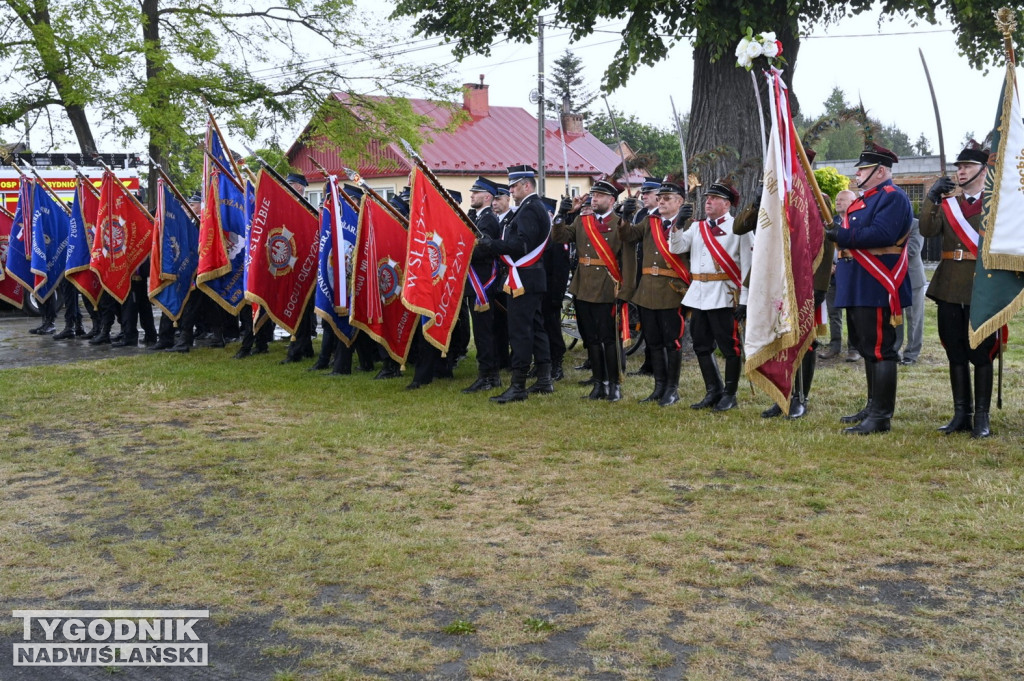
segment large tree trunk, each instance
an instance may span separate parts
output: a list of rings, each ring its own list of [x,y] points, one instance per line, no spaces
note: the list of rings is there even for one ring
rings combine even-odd
[[[694,74],[691,113],[686,150],[691,159],[715,149],[728,148],[730,152],[717,155],[689,169],[691,174],[696,172],[704,189],[712,182],[729,176],[741,193],[739,208],[750,203],[756,186],[760,183],[763,169],[763,155],[758,106],[750,73],[737,66],[731,50],[716,62],[712,62],[710,49],[702,47],[694,47]],[[784,56],[788,62],[783,71],[783,78],[790,90],[791,107],[795,116],[799,108],[792,92],[792,75],[799,48],[799,40],[794,28],[777,30],[777,35],[784,47]],[[766,134],[770,134],[770,118],[766,84],[760,63],[751,71],[756,77],[765,116]],[[697,192],[698,214],[702,208],[702,193]]]
[[[65,110],[76,136],[79,145],[80,151],[84,158],[89,158],[98,152],[98,151],[84,107],[77,105],[65,105]]]
[[[144,21],[143,30],[143,35],[146,47],[145,63],[146,69],[147,89],[156,90],[156,94],[150,93],[153,108],[159,110],[167,98],[159,90],[159,86],[155,84],[164,68],[154,59],[154,54],[159,53],[161,49],[159,17],[159,0],[143,0],[141,7]],[[163,149],[154,139],[153,131],[151,128],[148,142],[149,166],[149,177],[148,206],[151,212],[155,212],[157,198],[155,189],[157,173],[155,166],[167,167],[163,157]]]

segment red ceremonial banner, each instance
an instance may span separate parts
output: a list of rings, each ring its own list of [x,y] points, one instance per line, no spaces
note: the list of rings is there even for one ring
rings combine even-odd
[[[359,215],[357,238],[352,255],[353,284],[350,317],[352,325],[362,330],[382,344],[392,358],[401,364],[406,362],[419,318],[418,314],[403,305],[400,298],[402,287],[402,269],[405,262],[407,234],[400,220],[374,198],[364,195]]]
[[[474,234],[442,194],[443,189],[437,186],[417,167],[413,175],[410,198],[410,213],[404,277],[401,294],[402,301],[406,307],[425,316],[423,331],[425,339],[444,353],[448,351],[454,324],[458,318],[466,282],[466,276],[475,240]]]
[[[87,245],[91,253],[92,246],[95,242],[96,228],[96,222],[100,201],[100,193],[91,183],[79,178],[80,187],[76,190],[81,193],[82,200],[83,218],[85,222]],[[96,273],[90,267],[85,266],[81,267],[70,268],[65,271],[65,276],[93,306],[96,306],[103,291],[103,287]]]
[[[0,299],[13,305],[20,309],[23,304],[25,289],[14,277],[5,275],[3,268],[6,261],[7,253],[14,216],[4,209],[0,208]]]
[[[104,288],[119,302],[123,303],[130,293],[131,277],[149,255],[153,229],[153,219],[114,175],[108,171],[104,174],[97,215],[97,231],[95,240],[92,246],[90,267],[97,275]]]
[[[316,284],[319,248],[319,220],[317,215],[274,176],[262,169],[257,179],[255,206],[249,238],[250,261],[245,284],[245,298],[265,308],[270,318],[289,333],[294,334]]]

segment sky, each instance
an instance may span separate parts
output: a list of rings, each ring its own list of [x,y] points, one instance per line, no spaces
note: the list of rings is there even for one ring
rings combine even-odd
[[[806,117],[823,114],[823,103],[836,86],[843,89],[850,104],[861,99],[870,114],[886,125],[895,124],[915,142],[922,132],[929,140],[933,153],[938,153],[936,123],[918,49],[924,52],[934,81],[942,118],[947,160],[954,159],[969,131],[981,140],[992,125],[1003,74],[1002,66],[986,74],[971,68],[957,52],[953,32],[947,25],[913,27],[906,21],[878,22],[878,12],[870,12],[812,31],[802,42],[793,85]],[[387,22],[392,3],[379,0],[356,0],[357,8],[370,16],[364,23],[368,26],[388,24],[395,38],[395,50],[401,60],[447,65],[453,83],[477,83],[483,74],[492,105],[518,106],[536,114],[536,105],[529,102],[530,92],[537,88],[538,44],[514,44],[500,39],[488,57],[470,55],[458,63],[440,39],[425,39],[411,34],[411,21]],[[672,126],[670,95],[681,116],[690,109],[693,64],[691,47],[684,41],[672,48],[667,59],[653,66],[642,66],[626,85],[607,97],[615,110],[638,116],[641,121],[663,127]],[[619,32],[625,21],[598,23],[593,34],[576,45],[568,44],[568,30],[550,26],[545,31],[545,67],[549,77],[555,61],[568,47],[583,61],[582,74],[591,89],[597,90],[604,71],[622,40]],[[91,118],[102,148],[124,151],[95,113]],[[347,56],[326,49],[309,55],[313,58],[344,60]],[[292,131],[283,131],[280,142],[289,146],[303,126],[298,122]],[[42,121],[32,139],[38,146],[46,137]],[[73,136],[68,135],[63,148],[76,148]],[[242,141],[228,138],[232,148],[243,149]],[[17,139],[21,131],[6,130],[4,136]],[[140,140],[130,152],[146,148]],[[593,106],[604,107],[601,98]],[[755,30],[772,30],[766,26]]]
[[[855,104],[859,96],[870,114],[886,125],[895,124],[914,141],[924,132],[934,153],[938,153],[936,122],[919,53],[920,48],[928,62],[940,108],[947,158],[954,159],[969,131],[980,140],[992,126],[1003,75],[1002,66],[986,74],[972,68],[957,52],[954,35],[948,24],[912,26],[906,21],[878,23],[878,13],[868,13],[814,30],[802,42],[793,85],[806,117],[824,113],[823,103],[837,85],[844,90],[848,102]],[[607,97],[613,108],[659,126],[671,126],[671,95],[681,116],[689,110],[692,93],[692,48],[683,41],[672,49],[667,59],[652,67],[642,66],[625,86]],[[537,107],[529,102],[530,91],[537,88],[537,43],[528,45],[504,43],[496,46],[489,57],[470,56],[451,67],[458,82],[476,84],[483,73],[492,105],[520,106],[534,113]],[[554,62],[568,47],[583,61],[583,75],[592,89],[598,89],[605,67],[613,58],[621,39],[619,33],[625,21],[597,24],[595,33],[574,46],[568,43],[568,30],[551,27],[545,29],[545,63],[549,76]],[[412,57],[444,64],[453,60],[447,45],[425,50],[423,42]],[[886,56],[869,69],[866,50]],[[380,8],[378,16],[386,16],[387,10]],[[593,106],[604,107],[601,98]],[[772,30],[766,26],[754,30]]]

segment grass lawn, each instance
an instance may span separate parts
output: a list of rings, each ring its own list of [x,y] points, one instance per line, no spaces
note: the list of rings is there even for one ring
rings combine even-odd
[[[947,369],[928,302],[925,350],[918,365],[902,368],[893,433],[869,437],[842,437],[837,418],[863,405],[863,364],[820,363],[808,417],[795,422],[759,418],[768,400],[741,389],[740,409],[720,415],[688,409],[704,392],[695,361],[683,363],[682,405],[666,409],[635,403],[650,391],[650,378],[629,378],[622,404],[581,400],[580,372],[568,371],[556,394],[502,407],[458,392],[476,377],[472,358],[458,366],[455,379],[406,392],[405,381],[373,381],[367,373],[336,379],[305,371],[308,364],[279,366],[284,344],[244,362],[229,359],[235,348],[143,356],[0,372],[0,607],[209,608],[210,667],[179,675],[127,667],[67,678],[310,679],[1007,679],[1024,677],[1024,414],[1024,328],[1017,320],[1006,359],[1004,410],[993,412],[994,437],[983,442],[934,432],[952,415]],[[54,669],[11,668],[10,643],[19,639],[21,620],[0,618],[0,679],[60,678]],[[567,368],[583,357],[579,347],[567,359]]]

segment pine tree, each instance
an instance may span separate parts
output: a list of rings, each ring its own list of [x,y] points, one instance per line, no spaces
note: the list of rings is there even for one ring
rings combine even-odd
[[[565,105],[567,112],[579,114],[583,116],[584,121],[589,121],[591,114],[588,109],[597,98],[596,92],[586,87],[586,82],[582,74],[583,68],[583,61],[568,49],[554,62],[552,74],[548,81],[551,91],[547,99],[547,110],[557,113]]]

